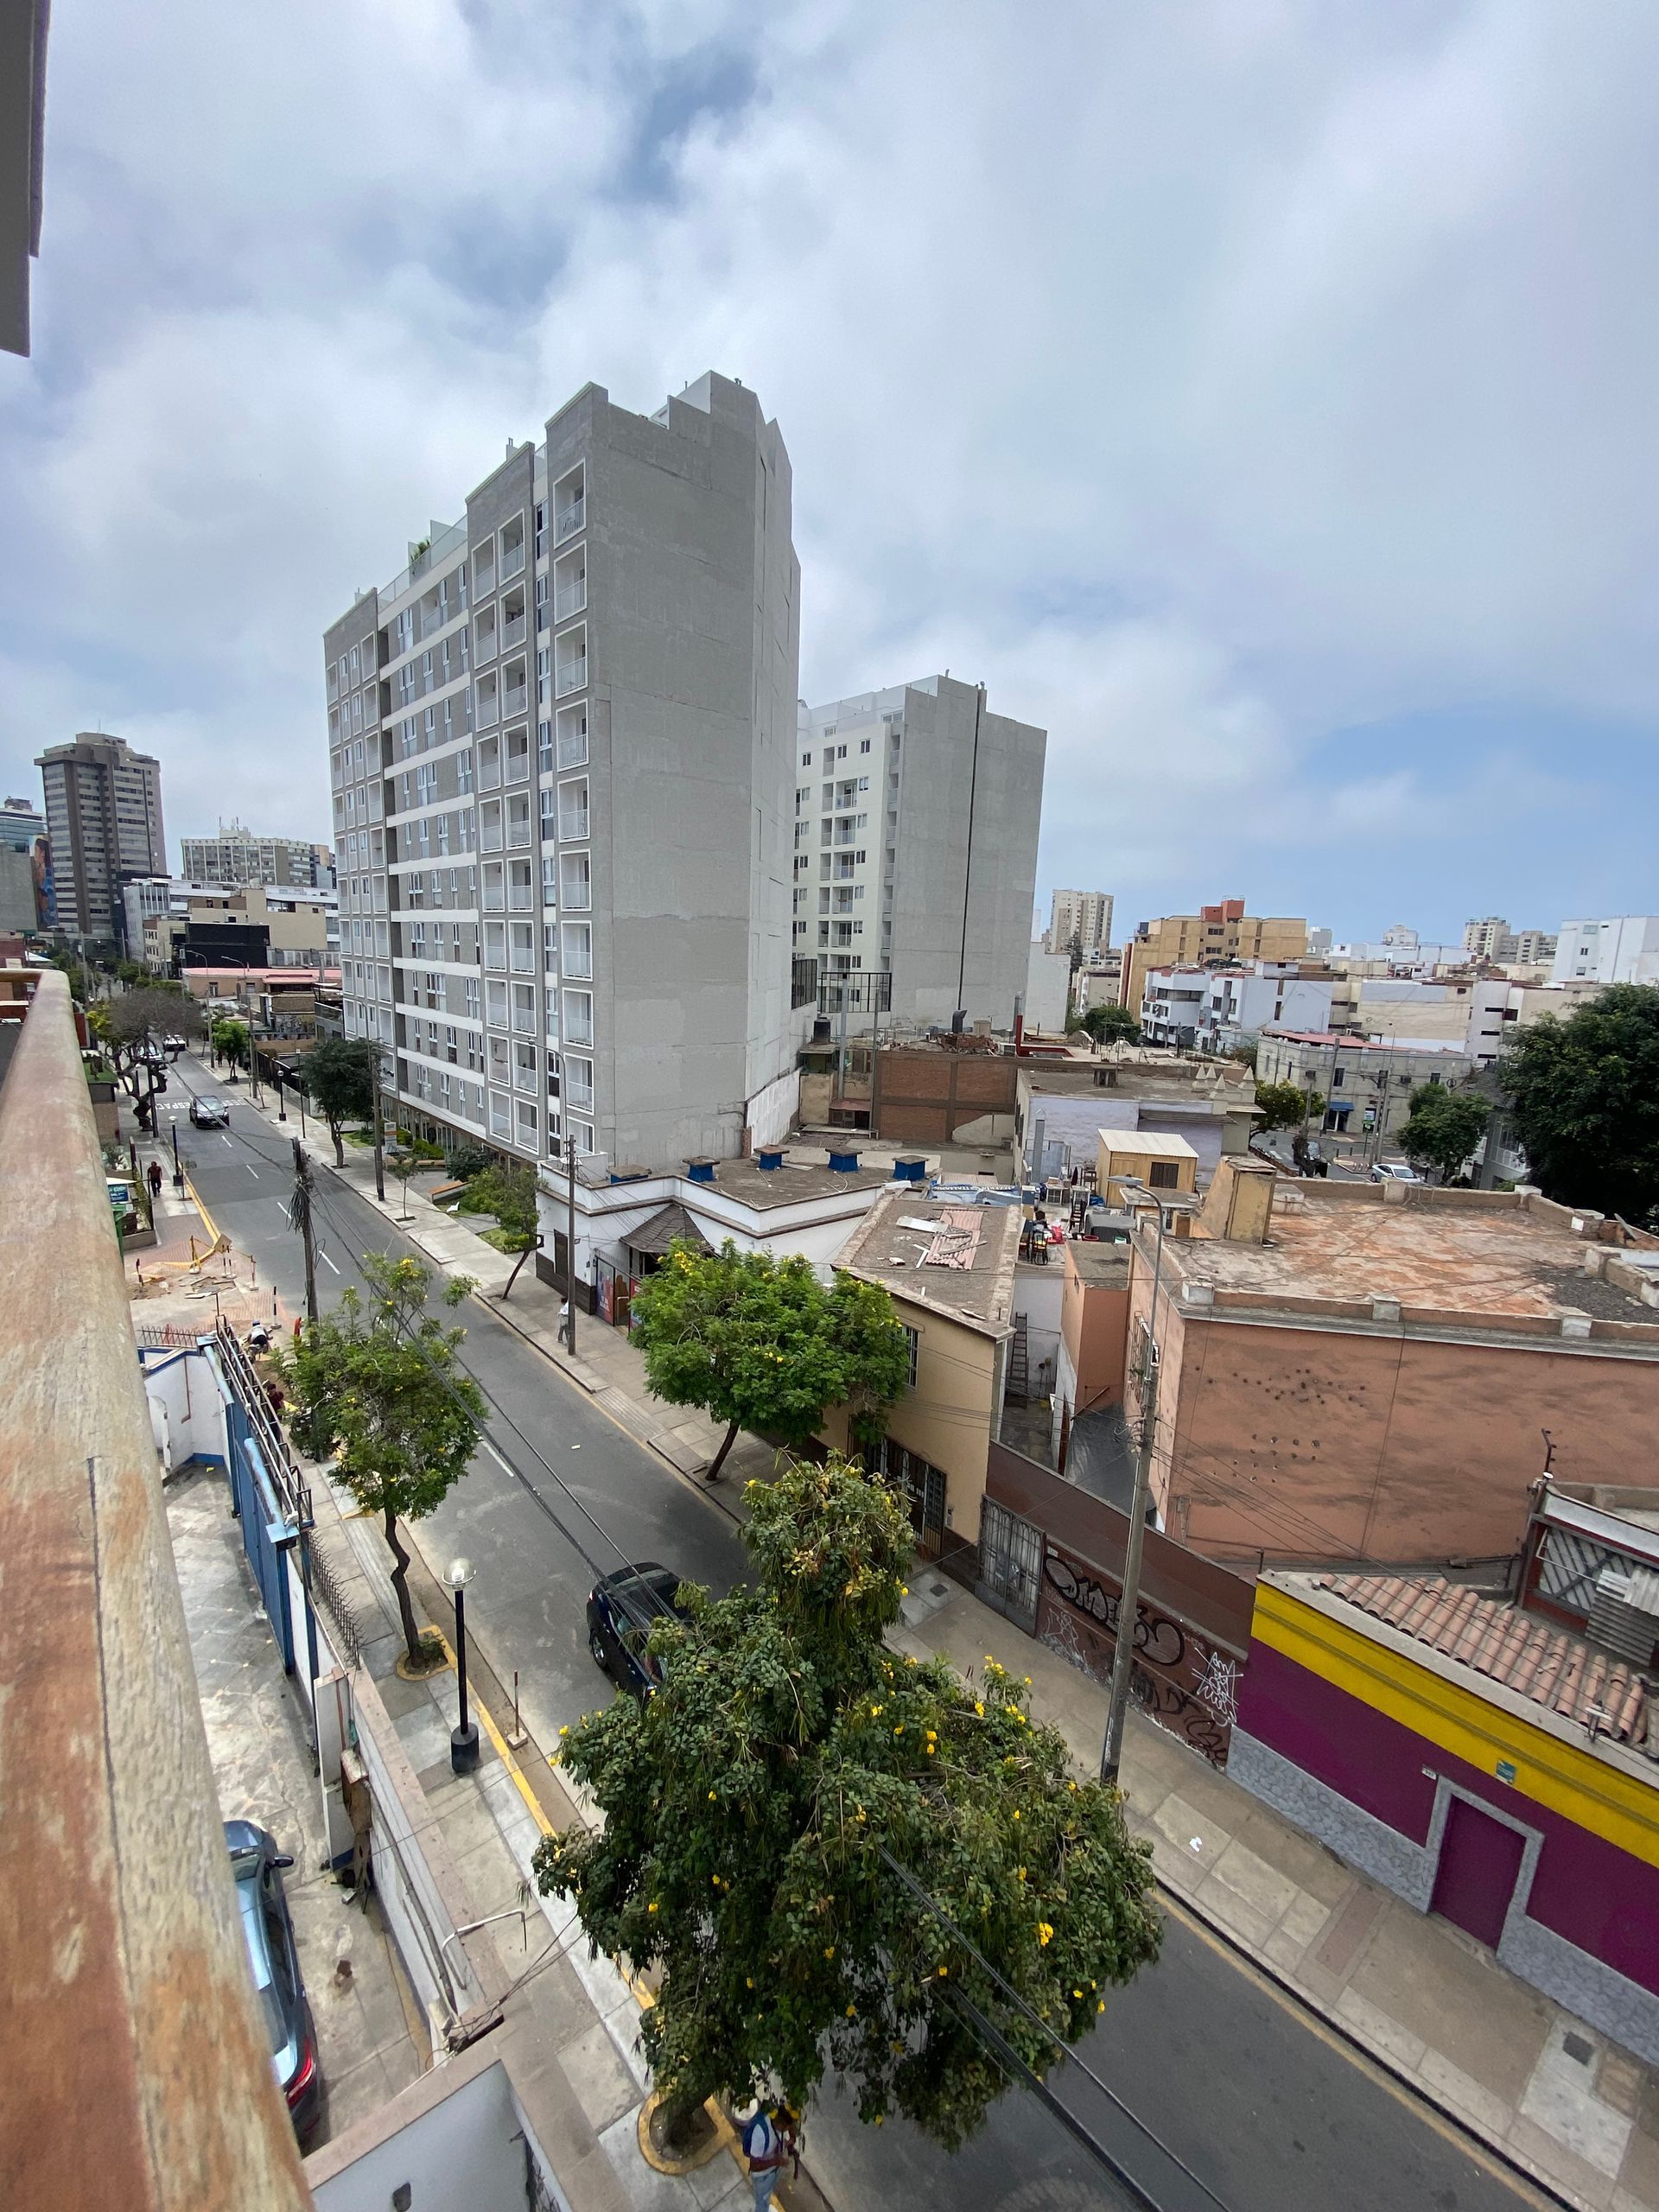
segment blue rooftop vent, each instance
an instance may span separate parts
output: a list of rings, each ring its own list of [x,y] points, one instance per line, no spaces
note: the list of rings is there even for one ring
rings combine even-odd
[[[694,1183],[712,1184],[715,1181],[715,1164],[711,1159],[689,1160],[687,1166],[688,1179]]]
[[[831,1172],[842,1173],[854,1173],[859,1170],[859,1156],[856,1151],[830,1149],[829,1155],[829,1167]]]
[[[757,1166],[762,1172],[772,1172],[781,1169],[784,1164],[784,1153],[782,1147],[763,1147],[757,1148],[756,1156]]]
[[[923,1158],[895,1159],[893,1172],[893,1179],[918,1185],[926,1180],[925,1164]]]

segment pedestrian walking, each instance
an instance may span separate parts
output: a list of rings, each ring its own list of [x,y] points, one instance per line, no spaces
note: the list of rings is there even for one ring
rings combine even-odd
[[[768,2212],[774,2182],[790,2158],[793,2145],[792,2122],[785,2107],[770,2107],[762,2101],[744,2127],[741,2139],[743,2152],[748,2163],[753,2194],[753,2212]]]
[[[158,1160],[151,1160],[148,1169],[148,1179],[152,1201],[158,1199],[161,1192],[164,1178],[162,1167]]]

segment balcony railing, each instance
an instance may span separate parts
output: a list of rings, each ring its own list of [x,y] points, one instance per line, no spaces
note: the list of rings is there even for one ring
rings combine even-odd
[[[509,893],[510,910],[514,912],[526,912],[534,911],[537,902],[533,887],[513,886]]]
[[[475,708],[475,726],[481,729],[491,728],[499,722],[500,711],[499,697],[493,692],[486,696],[481,696],[477,699]]]
[[[514,1088],[518,1090],[530,1093],[535,1092],[538,1087],[537,1071],[533,1065],[529,1068],[518,1066],[514,1071]]]
[[[588,678],[587,657],[583,657],[560,664],[556,674],[556,691],[557,696],[563,697],[585,687]]]
[[[505,903],[503,891],[498,887],[485,886],[481,893],[481,909],[487,913],[499,913],[505,911]]]
[[[524,712],[527,709],[528,697],[527,687],[523,685],[509,686],[505,694],[504,711],[509,717]]]
[[[524,566],[525,552],[524,539],[520,538],[515,545],[504,549],[501,557],[500,574],[504,582],[521,573]]]
[[[555,543],[561,542],[582,529],[585,519],[585,497],[580,496],[556,512],[555,519]]]
[[[529,819],[520,821],[517,820],[509,824],[507,834],[507,844],[510,849],[519,849],[527,848],[532,843],[532,829]]]
[[[586,842],[589,835],[589,816],[587,808],[560,810],[558,819],[558,835],[562,841],[574,842]]]
[[[563,620],[582,612],[588,604],[585,575],[581,581],[559,589],[556,598],[556,620]]]
[[[588,911],[591,906],[591,880],[585,874],[579,878],[567,875],[563,885],[563,905],[566,911],[582,912]]]
[[[563,1103],[568,1110],[589,1116],[594,1111],[594,1094],[592,1089],[579,1090],[571,1084],[567,1076]]]
[[[523,642],[527,635],[527,620],[522,613],[508,619],[502,628],[501,646],[503,651],[508,651]]]
[[[587,764],[589,757],[588,734],[585,728],[578,732],[560,734],[557,740],[557,765],[561,771]]]
[[[527,781],[531,772],[530,752],[526,749],[510,751],[507,760],[505,773],[507,781],[512,783]]]
[[[502,830],[498,826],[482,826],[480,831],[479,850],[485,853],[500,853],[504,848]]]
[[[527,975],[537,973],[537,963],[534,949],[515,946],[512,950],[511,958],[512,972]]]
[[[481,792],[495,791],[501,787],[502,775],[499,761],[486,763],[480,762],[477,773],[477,789]]]

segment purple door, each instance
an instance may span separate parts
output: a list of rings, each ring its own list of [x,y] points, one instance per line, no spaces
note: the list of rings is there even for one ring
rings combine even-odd
[[[1449,1802],[1430,1909],[1495,1949],[1499,1942],[1524,1851],[1526,1837],[1463,1798],[1453,1796]]]

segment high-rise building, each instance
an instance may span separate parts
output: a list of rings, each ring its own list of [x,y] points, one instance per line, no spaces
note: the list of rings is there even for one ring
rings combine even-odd
[[[1248,916],[1243,899],[1231,899],[1200,908],[1197,913],[1166,917],[1140,924],[1124,951],[1121,1002],[1139,1014],[1147,973],[1151,969],[1224,966],[1253,961],[1294,962],[1304,957],[1306,948],[1306,924],[1302,918],[1262,918]]]
[[[0,807],[0,933],[28,932],[48,925],[41,906],[42,873],[48,850],[45,818],[30,800],[8,798]]]
[[[543,443],[512,446],[451,525],[435,524],[385,588],[362,595],[324,636],[346,1028],[393,1047],[396,1089],[409,1115],[543,1160],[566,1139],[620,1166],[678,1166],[781,1135],[798,1096],[796,1054],[817,977],[792,975],[789,905],[798,656],[798,569],[791,540],[791,473],[780,433],[741,384],[709,373],[649,417],[621,410],[590,384],[548,422]]]
[[[938,676],[801,711],[794,805],[793,939],[797,956],[816,960],[833,1009],[835,976],[887,976],[889,982],[853,995],[856,1003],[904,1023],[948,1024],[958,1010],[1008,1028],[1027,980],[1046,733],[989,710],[982,689]]]
[[[1561,922],[1554,957],[1552,980],[1557,985],[1588,980],[1604,984],[1659,982],[1659,915],[1616,917],[1604,919],[1571,919]]]
[[[1056,889],[1052,894],[1051,918],[1044,942],[1051,953],[1070,952],[1075,941],[1087,965],[1100,950],[1110,945],[1114,901],[1112,893]]]
[[[48,748],[36,761],[42,774],[59,928],[78,937],[123,944],[124,929],[124,886],[129,878],[166,874],[159,760],[134,752],[118,737],[80,732],[72,743]]]
[[[224,885],[300,886],[324,889],[333,887],[334,861],[329,847],[305,841],[257,835],[234,819],[227,823],[221,819],[217,837],[183,838],[181,845],[181,876],[192,881]]]
[[[1557,947],[1557,935],[1537,929],[1515,931],[1504,918],[1494,916],[1468,921],[1463,934],[1463,947],[1474,957],[1496,963],[1535,965],[1554,961]]]

